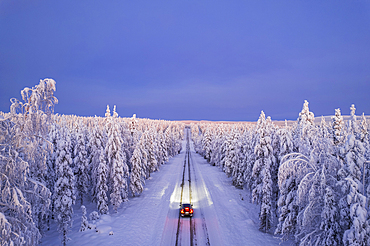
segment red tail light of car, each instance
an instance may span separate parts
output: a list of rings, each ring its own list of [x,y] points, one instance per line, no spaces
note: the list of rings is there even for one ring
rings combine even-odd
[[[193,209],[190,209],[190,213],[192,214],[193,213]]]
[[[188,212],[189,212],[189,207],[185,207],[185,211]]]
[[[181,211],[182,215],[183,214],[185,213],[183,208]]]

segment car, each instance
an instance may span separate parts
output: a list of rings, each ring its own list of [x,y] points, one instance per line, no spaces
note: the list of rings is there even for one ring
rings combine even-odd
[[[180,207],[180,214],[182,217],[187,216],[192,217],[194,212],[192,205],[193,204],[181,204]]]

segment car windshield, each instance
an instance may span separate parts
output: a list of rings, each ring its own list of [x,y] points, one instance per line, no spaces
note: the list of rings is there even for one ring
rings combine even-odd
[[[182,204],[182,208],[189,207],[191,208],[191,204]]]

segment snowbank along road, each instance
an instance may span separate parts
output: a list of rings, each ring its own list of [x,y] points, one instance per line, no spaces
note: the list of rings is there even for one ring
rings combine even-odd
[[[186,128],[186,135],[181,152],[162,166],[160,170],[151,174],[151,178],[147,180],[143,193],[137,197],[133,197],[120,208],[117,213],[102,216],[96,224],[96,230],[79,231],[80,226],[81,210],[79,206],[75,207],[74,223],[69,236],[71,240],[66,245],[92,246],[96,245],[173,246],[179,245],[186,246],[190,245],[237,246],[279,245],[280,239],[276,238],[270,234],[263,233],[258,230],[259,218],[258,220],[259,206],[250,203],[248,198],[249,194],[244,190],[237,189],[231,185],[231,179],[226,177],[225,173],[216,167],[209,165],[204,158],[195,152],[190,137],[190,130]],[[41,245],[60,245],[60,239],[54,223],[51,229],[42,240]],[[180,203],[193,203],[194,213],[192,218],[180,216]],[[85,204],[88,214],[97,209],[95,204]],[[292,241],[280,245],[291,245]]]

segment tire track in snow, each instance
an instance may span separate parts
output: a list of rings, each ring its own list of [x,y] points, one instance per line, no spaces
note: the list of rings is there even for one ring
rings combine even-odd
[[[206,223],[206,220],[203,212],[201,206],[199,209],[201,217],[202,226],[203,232],[206,238],[205,238],[206,240],[205,245],[209,245],[210,246],[210,243],[208,231]],[[194,166],[195,165],[192,165],[192,169],[194,174],[194,179],[196,183],[198,180],[196,176],[196,172]],[[188,157],[190,163],[190,159],[191,159],[193,163],[193,159],[191,157],[190,150],[189,148]],[[190,170],[190,166],[189,164],[189,168]]]
[[[186,152],[184,162],[182,180],[181,185],[180,204],[181,207],[183,199],[183,194],[185,183],[186,164],[188,167],[188,180],[189,188],[188,186],[189,198],[189,202],[191,205],[192,197],[191,181],[190,162],[190,152],[189,133],[189,129],[186,129],[186,137],[187,141],[186,148]],[[181,245],[182,229],[183,219],[182,221],[181,216],[179,212],[176,234],[176,241],[175,245],[177,246]],[[190,228],[190,245],[193,246],[194,244],[194,223],[192,219],[192,217],[190,217],[189,230]]]
[[[174,245],[178,246],[181,245],[181,234],[180,234],[182,222],[181,224],[181,216],[179,212],[178,219],[176,234],[176,244]],[[184,162],[183,171],[181,187],[180,200],[180,205],[181,207],[183,196],[184,182],[186,166],[186,155],[185,153],[185,158]],[[188,149],[188,143],[186,148]]]

